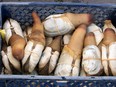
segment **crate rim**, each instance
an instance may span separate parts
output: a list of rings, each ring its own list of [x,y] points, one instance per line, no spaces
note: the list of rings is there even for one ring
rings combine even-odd
[[[102,7],[112,7],[116,8],[116,4],[108,3],[101,4],[97,3],[93,4],[95,3],[81,3],[67,2],[0,2],[0,5],[56,5],[60,6],[64,5],[67,6],[65,5],[70,6],[79,6],[77,5],[82,6],[89,6]]]
[[[83,76],[48,76],[34,75],[0,75],[0,79],[18,79],[22,80],[20,79],[28,80],[32,79],[35,80],[39,79],[44,80],[66,80],[64,81],[69,80],[116,80],[116,76],[85,76],[87,77]]]

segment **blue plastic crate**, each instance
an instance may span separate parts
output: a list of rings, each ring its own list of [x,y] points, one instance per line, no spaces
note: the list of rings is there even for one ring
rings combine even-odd
[[[32,19],[31,15],[32,11],[36,11],[40,16],[42,20],[51,14],[68,12],[79,13],[89,13],[94,15],[95,22],[98,26],[102,27],[104,23],[103,23],[105,19],[112,19],[113,23],[115,23],[115,20],[113,20],[115,17],[116,9],[116,5],[110,4],[92,4],[74,3],[57,3],[33,2],[22,2],[18,3],[14,2],[6,2],[4,3],[0,3],[0,27],[2,27],[2,25],[7,18],[12,18],[16,20],[21,23],[22,28],[25,29],[25,27],[31,24],[32,24]],[[53,76],[46,76],[24,75],[0,75],[0,87],[58,87],[62,86],[69,87],[76,87],[74,86],[81,87],[115,87],[116,85],[116,77],[114,76],[107,76],[83,77],[78,76],[72,77]]]

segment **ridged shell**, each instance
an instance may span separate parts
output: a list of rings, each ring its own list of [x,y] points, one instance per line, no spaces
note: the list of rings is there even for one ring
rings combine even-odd
[[[42,54],[39,64],[39,68],[43,68],[49,61],[52,54],[52,48],[50,47],[46,47]]]
[[[8,73],[11,74],[12,72],[12,71],[9,65],[9,61],[7,56],[5,52],[3,51],[1,51],[2,59],[2,61]]]
[[[109,75],[108,67],[108,63],[107,58],[108,60],[107,53],[108,55],[107,51],[107,47],[103,44],[102,45],[102,64],[104,68],[104,71],[106,75]]]
[[[55,71],[55,75],[58,76],[70,76],[71,74],[72,66],[73,58],[67,51],[63,50],[63,52],[61,54],[60,58],[58,62],[58,64]]]
[[[44,48],[44,46],[40,44],[36,44],[35,48],[31,51],[31,53],[29,61],[29,71],[30,73],[34,70],[36,66],[39,61],[42,54],[42,52]]]
[[[57,15],[52,15],[47,17],[43,23],[45,30],[45,34],[48,36],[53,36],[62,35],[67,33],[75,29],[75,28],[68,18],[62,14],[55,14]],[[61,17],[62,16],[64,17]]]
[[[24,58],[22,60],[22,65],[24,68],[24,65],[27,61],[31,53],[31,51],[33,47],[33,42],[29,41],[28,40],[26,47],[25,46],[25,51]]]
[[[95,75],[99,74],[99,73],[103,67],[102,68],[101,58],[100,51],[97,46],[93,45],[89,45],[85,47],[83,51],[83,57],[82,62],[82,66],[85,72],[89,75]]]
[[[21,68],[20,61],[19,61],[13,57],[12,52],[11,46],[10,46],[8,47],[7,48],[7,54],[9,61],[13,66],[16,70],[21,71]]]
[[[52,53],[49,64],[49,73],[51,73],[55,68],[56,67],[59,56],[60,55],[58,51],[56,51]]]
[[[65,36],[64,34],[63,41],[65,45],[69,43],[71,36],[70,34],[66,34]]]
[[[109,62],[109,66],[113,75],[116,76],[116,42],[114,42],[110,44],[109,47],[109,56],[108,59],[109,57]],[[110,59],[114,59],[112,60],[110,60]]]
[[[11,29],[11,25],[13,25],[12,26],[14,29],[15,33],[23,37],[24,37],[23,34],[22,30],[19,23],[15,20],[11,19],[10,19],[8,20],[7,19],[3,26],[3,29],[5,29],[6,34],[5,38],[7,43],[8,43],[9,39],[12,35]],[[12,24],[10,25],[10,23]],[[9,21],[10,20],[10,22]]]

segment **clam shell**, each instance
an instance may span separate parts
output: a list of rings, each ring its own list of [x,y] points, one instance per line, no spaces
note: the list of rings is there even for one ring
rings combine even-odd
[[[29,61],[29,71],[30,73],[34,70],[36,66],[39,61],[42,54],[42,52],[44,48],[45,47],[41,44],[36,44],[35,47],[31,52],[30,58]]]
[[[9,61],[7,56],[5,52],[3,51],[1,51],[2,59],[2,61],[8,73],[11,74],[12,72],[12,71],[9,65]]]
[[[61,54],[60,58],[58,62],[58,64],[55,71],[55,75],[58,76],[70,76],[71,74],[72,66],[73,58],[67,51],[63,50],[63,52]]]
[[[21,71],[21,68],[20,61],[13,57],[12,52],[11,46],[7,47],[7,54],[9,62],[11,63],[16,70]]]
[[[113,75],[116,76],[116,42],[114,42],[110,44],[109,47],[109,52],[108,50],[109,54],[109,58],[108,56],[109,60],[109,66]],[[110,61],[110,59],[111,59],[111,60]],[[113,60],[112,61],[112,59],[113,59]]]
[[[82,66],[85,72],[89,75],[99,75],[99,74],[101,70],[102,68],[103,70],[103,67],[101,61],[101,56],[100,51],[97,46],[93,45],[89,45],[85,47],[83,51],[83,57],[82,62]]]
[[[24,58],[22,60],[22,65],[24,68],[24,65],[27,61],[31,53],[31,51],[33,47],[33,42],[32,41],[28,41],[26,47],[25,46],[25,51]]]
[[[5,37],[7,44],[9,40],[12,35],[12,33],[11,29],[12,27],[16,34],[17,34],[23,37],[24,37],[23,34],[20,24],[15,20],[11,19],[8,20],[7,19],[3,26],[3,29],[5,29],[6,36]],[[9,21],[10,21],[10,22],[9,23]],[[11,27],[11,25],[12,25],[12,26]]]
[[[53,54],[51,56],[49,64],[49,73],[51,73],[55,68],[57,64],[58,59],[60,54],[58,51],[57,51],[53,52]]]
[[[87,33],[92,32],[94,33],[97,45],[101,42],[104,36],[101,28],[96,25],[93,23],[92,24],[88,26],[87,31]]]
[[[75,29],[75,27],[74,26],[66,16],[62,14],[55,14],[57,15],[52,15],[47,17],[43,23],[45,30],[45,34],[48,36],[53,36],[62,35],[67,33]]]
[[[52,54],[52,48],[50,47],[46,47],[42,54],[39,64],[39,68],[43,68],[49,61]]]
[[[108,58],[107,53],[108,55],[107,48],[103,43],[102,45],[102,64],[104,68],[104,71],[106,75],[109,75],[108,66],[108,61],[107,60]]]
[[[74,65],[73,66],[71,76],[79,76],[80,70],[80,62],[81,60],[77,58],[75,61]]]
[[[70,40],[71,36],[70,34],[65,34],[67,35],[64,35],[63,39],[64,45],[68,44]]]

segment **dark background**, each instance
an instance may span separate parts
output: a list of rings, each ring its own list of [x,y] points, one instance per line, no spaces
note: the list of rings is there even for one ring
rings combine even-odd
[[[36,1],[43,2],[78,2],[81,3],[79,2],[90,3],[112,3],[113,4],[114,3],[115,5],[116,1],[116,0],[0,0],[2,2],[19,2],[17,1],[21,2],[25,2],[23,1],[28,2]]]

